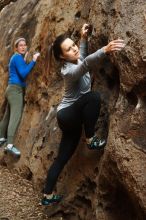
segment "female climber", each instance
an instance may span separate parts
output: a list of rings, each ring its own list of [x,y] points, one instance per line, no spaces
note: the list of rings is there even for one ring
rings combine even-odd
[[[41,202],[42,205],[48,205],[60,201],[62,197],[54,193],[53,190],[59,176],[65,165],[73,155],[76,149],[80,139],[82,131],[82,127],[84,127],[86,139],[87,147],[92,150],[99,150],[104,148],[106,144],[106,140],[97,137],[95,133],[95,125],[99,116],[100,108],[100,96],[98,92],[91,91],[91,80],[89,72],[92,67],[98,63],[109,53],[115,51],[119,51],[125,46],[123,40],[120,39],[112,41],[107,45],[88,56],[87,55],[87,42],[89,30],[89,24],[84,24],[81,30],[81,37],[80,48],[74,43],[72,39],[65,35],[58,36],[54,42],[52,47],[54,55],[57,61],[61,61],[62,63],[61,74],[63,78],[64,82],[64,95],[62,100],[58,107],[57,112],[57,118],[58,124],[62,132],[62,136],[59,149],[58,155],[56,159],[53,163],[48,172],[48,173],[44,190],[44,194],[43,198]]]
[[[37,59],[39,55],[39,53],[34,54],[31,62],[27,64],[26,61],[27,53],[28,55],[27,48],[26,39],[24,38],[19,38],[15,41],[14,45],[15,49],[15,53],[12,56],[9,63],[9,74],[8,85],[6,89],[5,95],[7,100],[7,105],[5,113],[3,118],[1,122],[0,123],[0,145],[1,147],[4,143],[8,143],[7,144],[5,148],[5,152],[8,152],[14,155],[19,157],[21,154],[19,149],[14,146],[14,139],[16,132],[17,129],[20,122],[23,110],[23,106],[24,94],[26,85],[25,80],[28,75],[35,65]]]

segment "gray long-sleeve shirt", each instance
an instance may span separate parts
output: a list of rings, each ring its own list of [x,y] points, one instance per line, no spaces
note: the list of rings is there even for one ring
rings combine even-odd
[[[103,48],[100,49],[88,56],[87,55],[87,42],[83,40],[80,44],[80,51],[81,57],[76,64],[68,62],[67,61],[61,69],[61,74],[64,80],[64,95],[62,100],[57,109],[57,111],[70,106],[84,94],[85,94],[90,91],[91,91],[91,80],[90,76],[89,71],[95,64],[96,66],[98,61],[99,63],[103,57],[104,58],[106,55],[104,52]]]

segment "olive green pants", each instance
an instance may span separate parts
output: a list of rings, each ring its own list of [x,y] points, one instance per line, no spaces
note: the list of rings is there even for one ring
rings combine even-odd
[[[15,135],[20,122],[23,110],[24,96],[24,88],[18,85],[8,85],[8,86],[5,93],[7,101],[7,105],[5,113],[3,118],[1,122],[0,123],[0,138],[3,137],[7,138],[7,143],[9,144],[13,144]]]

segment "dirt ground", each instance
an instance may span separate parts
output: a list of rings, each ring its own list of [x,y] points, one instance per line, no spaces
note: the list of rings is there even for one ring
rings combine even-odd
[[[8,169],[1,166],[0,167],[0,220],[20,220],[24,219],[27,220],[42,220],[51,219],[46,217],[45,213],[44,213],[46,208],[43,207],[39,205],[40,197],[34,190],[33,187],[30,182],[24,179],[17,174],[11,173]]]

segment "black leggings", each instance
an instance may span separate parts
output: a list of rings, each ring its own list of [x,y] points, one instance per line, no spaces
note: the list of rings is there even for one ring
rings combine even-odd
[[[69,160],[75,151],[80,139],[82,131],[82,124],[84,127],[86,138],[91,138],[94,134],[95,125],[99,116],[100,108],[100,97],[99,93],[95,92],[90,92],[85,94],[81,97],[72,105],[59,111],[57,114],[58,125],[62,131],[62,136],[60,145],[58,155],[56,159],[50,168],[48,172],[45,189],[44,188],[44,193],[47,194],[53,193],[52,192],[57,181],[58,177],[65,165]]]

